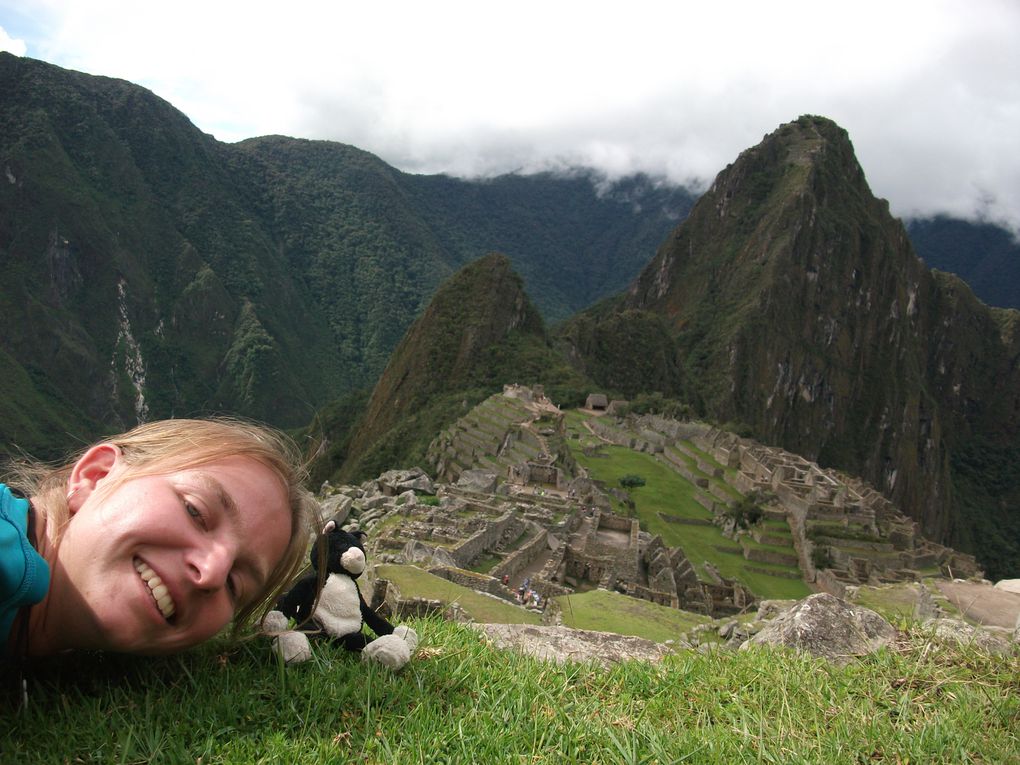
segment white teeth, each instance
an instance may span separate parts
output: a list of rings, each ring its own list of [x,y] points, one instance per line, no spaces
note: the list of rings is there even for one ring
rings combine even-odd
[[[169,619],[175,612],[176,608],[168,589],[162,582],[159,576],[146,564],[137,558],[134,563],[137,572],[149,588],[152,596],[164,618]]]

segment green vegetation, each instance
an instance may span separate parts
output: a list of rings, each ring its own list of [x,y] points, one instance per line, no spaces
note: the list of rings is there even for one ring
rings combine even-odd
[[[1015,309],[1020,308],[1020,244],[1010,232],[990,222],[957,220],[943,215],[932,218],[910,220],[907,224],[908,234],[917,253],[929,267],[955,274],[965,280],[978,298],[988,305]]]
[[[1011,436],[998,441],[976,436],[956,451],[952,461],[954,484],[957,494],[961,522],[954,532],[953,542],[965,550],[979,550],[979,559],[984,566],[988,577],[994,579],[1012,577],[1020,568],[1020,514],[1016,510],[1020,505],[1020,445]]]
[[[470,626],[420,620],[411,622],[423,640],[416,656],[400,674],[366,663],[338,648],[318,645],[312,661],[289,669],[277,665],[262,639],[232,647],[214,646],[175,658],[69,657],[33,671],[29,684],[29,706],[19,714],[0,714],[0,759],[4,762],[86,762],[244,764],[255,762],[470,763],[704,763],[1015,762],[1020,755],[1016,724],[1020,713],[1020,657],[990,657],[969,649],[939,647],[915,627],[892,649],[841,667],[781,650],[681,652],[656,665],[632,661],[608,670],[589,665],[552,665],[512,652],[497,651]]]
[[[350,145],[267,136],[227,145],[203,134],[170,104],[131,83],[72,72],[30,59],[0,53],[0,151],[8,183],[0,184],[0,250],[6,273],[0,296],[0,354],[7,365],[1,453],[25,449],[47,458],[136,421],[136,398],[125,333],[128,327],[144,363],[144,391],[149,418],[230,412],[294,429],[314,418],[310,441],[324,446],[314,475],[361,476],[418,460],[436,430],[507,381],[542,382],[555,402],[579,404],[593,379],[604,392],[631,399],[631,410],[703,417],[865,478],[880,487],[894,471],[904,511],[941,540],[977,553],[990,576],[1011,575],[1020,565],[1014,444],[1018,428],[1015,356],[1018,313],[984,307],[957,277],[923,268],[884,201],[872,197],[846,132],[830,120],[809,114],[781,127],[726,168],[695,208],[689,192],[641,175],[611,183],[581,172],[464,181],[444,176],[408,176]],[[433,344],[434,355],[417,365],[445,383],[391,423],[376,410],[363,415],[344,397],[374,385],[441,282],[486,252],[503,252],[536,304],[495,340],[484,317],[523,306],[511,291],[487,293],[488,307],[466,302],[443,327],[466,344]],[[912,232],[925,257],[945,256],[954,270],[976,246],[986,261],[974,269],[1004,290],[1014,285],[1016,245],[1002,229],[937,220],[914,224]],[[876,326],[864,313],[890,316],[890,331],[910,343],[879,342]],[[534,331],[539,311],[550,321],[567,320],[553,338]],[[463,354],[469,364],[447,378],[444,363]],[[880,428],[887,412],[907,412],[888,433]],[[929,438],[937,460],[916,452]],[[392,409],[395,383],[379,399]],[[868,294],[867,309],[846,299]]]
[[[640,487],[646,485],[645,477],[635,474],[627,474],[622,476],[618,480],[620,486],[626,489],[630,489]]]
[[[638,175],[611,183],[587,174],[514,176],[474,181],[400,173],[369,153],[342,144],[267,136],[227,145],[202,133],[181,113],[149,91],[122,81],[80,74],[30,59],[1,54],[0,87],[5,96],[0,126],[0,153],[10,182],[0,187],[0,247],[5,267],[0,348],[28,370],[36,367],[70,406],[109,427],[134,421],[133,402],[122,384],[115,395],[104,384],[116,348],[119,317],[116,284],[122,278],[128,317],[146,365],[146,396],[152,417],[224,411],[265,419],[283,428],[299,426],[330,401],[374,384],[397,344],[442,280],[486,252],[505,251],[548,319],[559,320],[626,285],[694,200],[687,190]],[[34,433],[13,419],[4,433],[5,446],[43,441],[36,453],[51,454],[79,444],[76,428],[63,428],[69,416],[42,406]],[[579,395],[571,386],[556,387],[561,400]],[[29,412],[37,402],[30,395],[14,403]]]
[[[667,545],[681,548],[701,578],[706,579],[705,563],[712,563],[724,577],[741,581],[760,598],[801,598],[811,593],[809,587],[801,580],[798,566],[750,561],[744,558],[741,547],[722,536],[720,529],[711,524],[712,513],[695,499],[698,489],[666,463],[650,455],[619,446],[605,445],[599,449],[597,456],[586,456],[573,440],[568,439],[578,463],[586,469],[592,477],[608,485],[617,483],[627,474],[638,474],[646,478],[646,485],[631,495],[634,511],[644,529],[651,533],[661,535]],[[616,499],[618,512],[627,516],[631,511]],[[775,548],[788,555],[795,555],[791,540],[790,548]],[[571,427],[578,428],[578,417],[568,417]],[[768,547],[749,540],[743,544],[755,547]]]
[[[601,589],[595,589],[583,593],[560,596],[554,599],[562,611],[563,625],[574,628],[637,636],[657,642],[679,639],[694,626],[712,621],[708,617],[664,606]]]
[[[917,616],[917,605],[920,600],[920,590],[924,585],[912,582],[908,583],[874,586],[860,586],[853,598],[853,602],[876,612],[895,625],[914,620]]]
[[[474,621],[488,623],[539,623],[539,618],[535,613],[498,599],[479,594],[475,591],[436,576],[414,566],[404,565],[380,565],[375,568],[375,576],[392,581],[398,588],[402,597],[420,597],[437,600],[450,604],[457,603]]]
[[[758,492],[751,492],[730,504],[726,511],[727,516],[733,520],[738,528],[747,529],[759,523],[763,516],[763,503],[767,500]]]
[[[373,476],[389,468],[422,464],[428,446],[438,433],[510,380],[526,384],[548,382],[581,390],[587,387],[584,380],[550,348],[541,317],[523,292],[523,284],[505,256],[492,254],[468,264],[441,285],[423,315],[410,328],[398,346],[372,394],[363,417],[352,438],[343,464],[331,466],[339,481],[354,481]]]

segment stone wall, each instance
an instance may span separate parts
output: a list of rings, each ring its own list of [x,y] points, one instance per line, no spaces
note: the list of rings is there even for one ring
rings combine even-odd
[[[799,562],[798,556],[791,553],[787,553],[748,546],[744,551],[744,555],[745,559],[756,562],[774,564],[788,566],[797,566]]]
[[[679,599],[676,594],[652,589],[641,585],[635,585],[627,592],[630,596],[638,598],[671,608],[679,608]]]
[[[826,592],[841,598],[846,598],[846,584],[839,579],[831,569],[821,569],[816,571],[815,584],[820,591]]]
[[[496,577],[453,567],[434,567],[427,570],[432,574],[472,590],[484,592],[509,602],[515,602],[507,588],[502,585],[501,580]]]
[[[764,575],[788,579],[795,580],[801,580],[802,576],[800,572],[786,571],[780,571],[758,567],[748,565],[744,567],[747,571]]]
[[[512,580],[521,571],[529,565],[548,548],[548,531],[544,529],[539,529],[535,524],[531,524],[533,530],[537,530],[536,535],[494,567],[491,572],[493,577],[500,579],[504,576],[509,576]]]
[[[523,529],[524,522],[519,519],[516,512],[511,510],[495,520],[486,523],[485,527],[452,549],[450,553],[461,568],[468,568],[484,551],[495,549],[505,535],[509,537],[518,537]]]

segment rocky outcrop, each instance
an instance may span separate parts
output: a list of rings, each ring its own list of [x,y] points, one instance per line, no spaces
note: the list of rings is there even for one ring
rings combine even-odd
[[[817,593],[801,601],[778,617],[740,647],[742,651],[756,645],[778,645],[790,647],[838,663],[845,663],[855,657],[871,653],[889,644],[896,634],[895,628],[875,612],[859,606],[855,606],[827,593]]]
[[[487,637],[495,648],[516,650],[543,660],[559,664],[570,662],[592,662],[606,667],[628,660],[657,661],[674,650],[671,646],[654,642],[641,638],[612,633],[573,629],[560,626],[538,626],[518,624],[478,624],[474,627]]]
[[[932,631],[932,636],[935,640],[944,644],[952,644],[962,647],[972,647],[985,653],[998,654],[1005,654],[1011,649],[1007,640],[992,634],[986,630],[979,628],[957,619],[938,618],[926,621],[924,626]]]

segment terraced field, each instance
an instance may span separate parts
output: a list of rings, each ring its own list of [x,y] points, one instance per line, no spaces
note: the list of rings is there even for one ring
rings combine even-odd
[[[589,432],[580,413],[568,413],[568,433],[577,437],[567,438],[576,460],[596,480],[603,482],[607,488],[619,487],[619,479],[626,474],[637,474],[645,479],[646,485],[630,490],[635,512],[645,530],[661,536],[667,545],[681,547],[702,579],[709,580],[705,564],[710,563],[724,577],[741,581],[761,598],[801,598],[811,593],[810,588],[802,581],[790,532],[784,521],[765,520],[763,530],[768,535],[764,543],[745,537],[740,544],[724,537],[718,527],[711,524],[712,513],[704,504],[741,496],[724,478],[733,474],[690,443],[682,442],[670,450],[672,455],[683,462],[691,475],[705,479],[711,488],[701,489],[682,475],[667,459],[621,446],[606,444]],[[744,548],[770,553],[789,559],[786,563],[746,560]],[[595,456],[585,455],[581,447],[602,443]],[[620,501],[614,500],[616,512],[627,515],[632,512]]]

